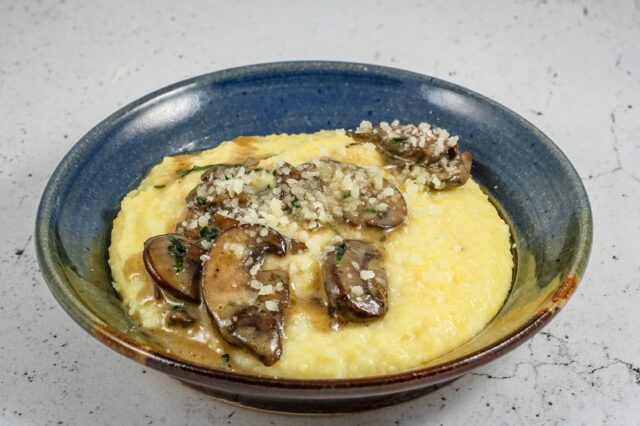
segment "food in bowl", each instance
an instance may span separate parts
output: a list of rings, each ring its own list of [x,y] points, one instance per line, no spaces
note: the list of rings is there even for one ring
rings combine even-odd
[[[262,375],[295,378],[348,378],[389,374],[418,367],[459,346],[477,334],[497,313],[510,291],[513,264],[509,228],[470,174],[472,155],[459,149],[457,137],[427,124],[403,125],[397,121],[375,125],[365,121],[354,131],[333,130],[297,135],[243,136],[206,151],[164,158],[123,201],[113,226],[109,260],[115,285],[130,315],[171,354],[202,365]]]

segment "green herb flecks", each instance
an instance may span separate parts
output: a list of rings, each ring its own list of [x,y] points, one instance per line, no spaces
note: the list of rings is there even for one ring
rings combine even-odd
[[[400,136],[402,137],[397,137],[391,138],[391,142],[394,144],[398,144],[406,141],[410,139],[409,138],[408,136]]]
[[[224,364],[229,364],[231,359],[229,354],[225,353],[221,355],[221,359]]]
[[[192,172],[205,171],[212,168],[217,166],[224,167],[239,167],[243,164],[207,164],[209,165],[193,166],[187,169],[178,169],[176,172],[178,176],[182,177],[186,176]]]
[[[216,238],[219,234],[219,230],[215,228],[210,228],[206,226],[201,229],[199,236],[200,234],[200,239],[205,241],[210,242]]]
[[[210,165],[194,166],[190,167],[192,168],[184,169],[178,169],[176,172],[178,176],[183,177],[193,172],[204,171],[209,169],[215,166],[214,164],[208,164]]]
[[[369,213],[376,214],[380,214],[380,211],[377,209],[372,207],[368,207],[364,209],[364,212]]]
[[[349,190],[345,190],[347,191],[342,191],[341,197],[343,198],[341,199],[346,199],[350,197],[351,195],[351,191]]]
[[[160,184],[158,185],[157,185],[152,186],[156,189],[162,189],[166,187],[166,184]]]
[[[198,207],[202,207],[206,206],[207,202],[207,201],[206,197],[200,196],[196,196],[195,198],[195,202]]]
[[[342,243],[336,246],[336,261],[339,262],[340,262],[344,255],[346,251],[346,244],[344,243]]]
[[[167,237],[170,242],[168,249],[169,253],[173,256],[174,260],[174,269],[177,274],[184,270],[184,260],[187,248],[180,240],[173,236],[169,236]]]
[[[295,208],[299,208],[301,205],[301,203],[299,199],[295,197],[294,198],[291,203],[291,205]]]

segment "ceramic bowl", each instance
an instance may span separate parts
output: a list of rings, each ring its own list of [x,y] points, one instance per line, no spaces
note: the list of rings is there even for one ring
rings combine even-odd
[[[539,331],[562,308],[575,289],[587,263],[592,237],[592,220],[587,195],[577,173],[558,147],[534,126],[510,110],[470,90],[425,75],[372,65],[326,62],[284,62],[243,67],[212,73],[174,84],[131,103],[97,125],[73,147],[54,172],[43,195],[36,218],[36,247],[42,273],[56,299],[77,323],[103,343],[122,354],[223,400],[257,408],[300,413],[346,412],[384,406],[418,396],[512,350]],[[414,370],[391,375],[341,380],[297,380],[261,377],[203,367],[169,356],[125,314],[120,299],[112,287],[107,257],[111,225],[124,195],[137,186],[146,171],[165,156],[205,149],[240,135],[307,132],[336,128],[355,128],[363,118],[376,122],[396,119],[414,123],[426,121],[459,135],[462,147],[474,154],[473,176],[489,194],[511,227],[515,244],[516,262],[512,291],[500,312],[485,329],[466,344],[445,355]]]

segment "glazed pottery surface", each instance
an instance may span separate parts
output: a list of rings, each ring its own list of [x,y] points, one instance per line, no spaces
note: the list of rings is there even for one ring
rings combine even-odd
[[[41,200],[36,223],[36,247],[42,272],[55,298],[79,325],[116,351],[226,401],[264,409],[303,413],[344,412],[384,406],[415,397],[511,350],[540,330],[562,307],[573,292],[587,264],[592,235],[589,201],[577,174],[563,153],[540,131],[508,109],[476,93],[444,81],[411,72],[363,64],[324,62],[288,62],[249,66],[212,73],[169,86],[128,105],[101,122],[75,145],[53,174]],[[473,177],[481,184],[512,228],[516,261],[513,288],[502,310],[483,331],[463,346],[415,370],[384,376],[345,380],[296,380],[258,377],[194,365],[166,355],[160,346],[130,319],[112,285],[106,257],[112,223],[123,195],[137,186],[147,170],[165,156],[201,150],[242,135],[312,132],[324,129],[357,127],[363,118],[373,122],[397,120],[413,123],[428,122],[460,136],[461,147],[474,153]]]

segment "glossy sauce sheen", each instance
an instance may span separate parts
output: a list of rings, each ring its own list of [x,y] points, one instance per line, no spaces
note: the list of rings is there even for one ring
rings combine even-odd
[[[198,184],[201,171],[180,178],[175,171],[198,165],[242,162],[249,157],[275,155],[260,162],[259,167],[272,168],[278,158],[294,165],[324,156],[365,166],[384,166],[384,159],[371,144],[355,144],[342,130],[305,135],[275,135],[264,137],[243,137],[210,150],[188,156],[168,157],[150,171],[138,188],[126,196],[114,224],[109,260],[116,288],[121,294],[130,314],[172,354],[205,365],[263,375],[302,378],[344,378],[386,374],[415,368],[464,343],[481,330],[500,309],[509,291],[513,264],[510,249],[509,229],[473,179],[460,187],[440,192],[425,192],[411,181],[397,183],[407,203],[408,217],[404,224],[387,231],[365,227],[357,228],[341,223],[311,233],[293,224],[267,223],[285,235],[306,243],[308,250],[283,257],[268,256],[262,269],[283,269],[289,272],[291,282],[290,303],[286,313],[284,350],[281,359],[268,368],[246,350],[225,343],[214,329],[204,307],[182,302],[169,296],[169,303],[157,299],[152,279],[147,274],[142,259],[143,241],[152,236],[171,232],[186,213],[185,196]],[[328,316],[319,269],[326,245],[333,242],[337,231],[345,238],[361,239],[373,243],[380,251],[389,282],[389,309],[384,318],[365,324],[339,324]],[[197,320],[193,325],[168,327],[165,317],[166,305],[177,306]]]

